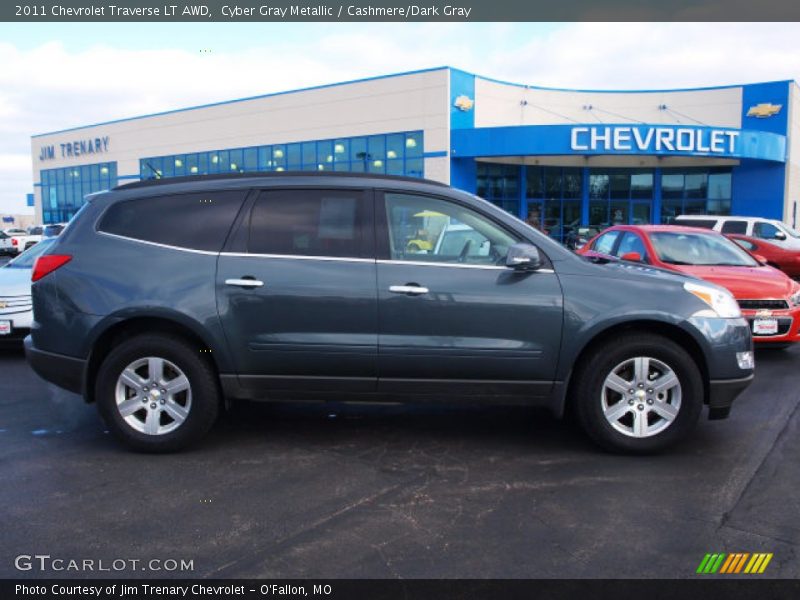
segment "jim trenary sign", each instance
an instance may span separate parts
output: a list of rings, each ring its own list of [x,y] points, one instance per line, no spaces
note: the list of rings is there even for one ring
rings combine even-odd
[[[577,126],[571,128],[570,148],[574,151],[606,152],[659,153],[670,152],[729,155],[737,154],[740,132],[736,130],[695,128],[683,128],[648,126]]]

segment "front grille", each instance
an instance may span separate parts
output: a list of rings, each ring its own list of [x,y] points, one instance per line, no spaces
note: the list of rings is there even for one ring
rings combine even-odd
[[[746,310],[784,310],[789,308],[787,300],[774,300],[762,299],[760,300],[739,300],[737,301],[741,309]]]
[[[22,312],[26,312],[32,309],[32,300],[30,295],[25,296],[0,296],[0,315],[5,314],[14,314]]]

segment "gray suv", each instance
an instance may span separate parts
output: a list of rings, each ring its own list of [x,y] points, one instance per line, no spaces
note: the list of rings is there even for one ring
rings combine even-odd
[[[692,429],[706,404],[710,418],[726,418],[733,400],[754,378],[751,333],[732,296],[720,287],[638,264],[581,258],[485,200],[440,184],[416,179],[350,174],[279,173],[192,177],[132,183],[93,196],[33,268],[34,324],[25,344],[28,361],[40,376],[95,403],[111,431],[131,448],[144,451],[174,451],[196,441],[209,431],[222,408],[232,399],[384,401],[484,401],[491,404],[522,403],[546,407],[559,416],[570,410],[590,437],[606,449],[635,453],[655,452],[678,441]]]

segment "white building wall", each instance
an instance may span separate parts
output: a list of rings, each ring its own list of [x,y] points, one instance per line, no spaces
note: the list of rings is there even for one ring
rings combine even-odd
[[[449,70],[442,69],[262,97],[87,127],[32,138],[33,177],[36,184],[41,181],[38,171],[91,163],[117,161],[118,175],[139,175],[139,158],[145,157],[240,147],[416,130],[424,130],[424,152],[447,151],[449,144]],[[59,144],[109,136],[109,152],[62,158]],[[426,177],[449,182],[449,161],[445,158],[430,158],[425,160]],[[44,161],[39,160],[41,147],[55,144],[56,158]],[[41,222],[42,192],[36,188],[36,218]]]
[[[789,92],[788,121],[788,154],[786,168],[786,176],[783,217],[784,222],[795,227],[800,227],[800,89],[797,83],[791,83]],[[795,208],[796,202],[799,205]]]
[[[742,88],[738,87],[693,91],[641,92],[591,92],[546,90],[501,83],[477,77],[475,84],[475,127],[534,125],[569,125],[577,123],[636,123],[701,125],[741,128]],[[664,104],[668,109],[659,109]]]

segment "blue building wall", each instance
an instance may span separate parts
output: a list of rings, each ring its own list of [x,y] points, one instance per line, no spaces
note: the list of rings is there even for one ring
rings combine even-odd
[[[739,215],[756,216],[777,219],[783,219],[786,172],[786,162],[779,163],[753,160],[744,160],[733,172],[733,197],[732,212]],[[762,131],[785,136],[788,129],[789,95],[791,82],[772,82],[744,86],[742,108],[742,128]],[[767,117],[747,116],[750,109],[761,104],[781,105],[781,109],[777,114]]]
[[[476,193],[478,170],[475,163],[482,158],[494,158],[549,155],[572,156],[608,155],[685,156],[705,156],[739,160],[739,165],[731,167],[730,213],[779,219],[783,218],[786,173],[789,94],[792,82],[784,81],[742,85],[741,129],[713,127],[698,122],[679,125],[641,124],[621,122],[617,124],[593,123],[566,125],[539,125],[474,128],[474,110],[460,110],[454,106],[455,99],[463,95],[479,103],[481,98],[475,98],[475,75],[451,69],[450,146],[451,185],[472,193]],[[672,130],[672,135],[696,138],[692,146],[681,148],[657,147],[652,136],[646,148],[641,142],[647,138],[649,130]],[[662,185],[662,176],[671,171],[651,168],[654,178],[651,206],[651,221],[657,224],[662,219],[662,203],[667,202]],[[521,219],[528,215],[524,167],[518,167],[519,191],[515,202],[507,205],[516,207]],[[581,224],[586,225],[589,217],[590,185],[590,169],[583,168]],[[631,144],[611,147],[603,142],[603,137],[616,129],[624,129],[623,134]],[[714,136],[723,136],[725,143],[709,149],[709,141]],[[758,110],[758,106],[781,107],[777,113],[767,114]],[[601,141],[594,146],[595,137]]]

